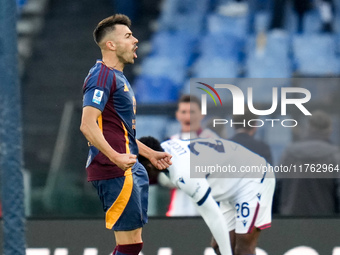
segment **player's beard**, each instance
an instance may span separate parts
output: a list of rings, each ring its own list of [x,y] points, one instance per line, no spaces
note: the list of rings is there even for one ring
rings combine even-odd
[[[120,62],[124,64],[124,65],[127,64],[134,64],[134,51],[124,50],[118,49],[117,52],[117,56]]]

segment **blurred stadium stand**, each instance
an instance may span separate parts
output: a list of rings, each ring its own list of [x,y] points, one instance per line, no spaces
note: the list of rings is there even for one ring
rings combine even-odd
[[[19,17],[17,24],[18,40],[19,68],[20,74],[23,75],[25,71],[25,67],[27,64],[27,62],[32,55],[34,38],[39,34],[43,26],[44,21],[44,17],[47,8],[48,0],[29,0],[31,1],[23,0],[17,0],[17,2]]]
[[[325,76],[340,75],[340,59],[336,52],[336,39],[335,35],[304,34],[306,35],[294,35],[292,39],[293,56],[296,67],[296,72],[302,75]]]
[[[292,64],[290,60],[289,53],[289,39],[288,34],[282,31],[272,31],[268,32],[267,36],[262,35],[249,37],[248,41],[247,50],[247,57],[245,70],[246,70],[245,76],[249,78],[290,78],[292,75]]]
[[[268,25],[271,13],[269,0],[252,1],[251,9],[244,3],[233,5],[231,1],[226,0],[212,1],[201,0],[193,5],[190,1],[178,1],[164,0],[158,20],[159,26],[152,36],[150,57],[144,58],[141,77],[136,79],[135,84],[139,91],[149,91],[150,85],[154,88],[154,83],[162,83],[157,86],[166,92],[158,101],[141,93],[140,100],[144,103],[155,103],[172,102],[177,99],[182,91],[187,91],[187,79],[196,77],[213,78],[223,77],[230,78],[236,77],[259,78],[288,78],[296,76],[327,76],[336,77],[340,75],[339,46],[339,37],[337,33],[331,34],[320,34],[320,15],[317,9],[311,9],[306,15],[304,24],[304,35],[295,34],[296,20],[295,13],[291,10],[287,12],[285,30],[268,31]],[[176,77],[175,85],[168,81],[169,77]],[[178,34],[184,31],[187,33],[185,37]],[[339,11],[340,0],[335,3]],[[163,83],[160,77],[167,78]],[[178,83],[183,89],[178,90]],[[335,22],[336,29],[339,23]],[[338,22],[340,16],[336,15]],[[256,12],[252,9],[261,10]]]

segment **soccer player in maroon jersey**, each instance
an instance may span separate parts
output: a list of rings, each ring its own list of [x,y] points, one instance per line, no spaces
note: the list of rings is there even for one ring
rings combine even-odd
[[[116,243],[114,255],[138,255],[142,248],[143,243],[141,235],[143,226],[147,221],[148,185],[148,178],[146,170],[137,160],[138,153],[149,159],[153,165],[159,169],[164,169],[171,165],[171,155],[167,153],[154,151],[137,140],[135,127],[136,123],[136,101],[131,87],[123,72],[124,66],[129,63],[133,65],[136,54],[138,40],[132,34],[130,29],[131,21],[126,15],[116,14],[101,21],[94,31],[94,38],[102,53],[102,57],[91,69],[84,82],[83,95],[83,108],[81,125],[80,129],[89,142],[90,149],[86,165],[88,180],[94,185],[103,204],[103,208],[106,213],[106,227],[114,230]]]

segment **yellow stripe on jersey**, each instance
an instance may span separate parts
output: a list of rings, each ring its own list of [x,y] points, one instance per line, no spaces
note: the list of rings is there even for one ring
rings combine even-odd
[[[102,119],[102,115],[100,115],[97,120],[98,125],[102,133],[103,133],[103,128]],[[88,144],[89,147],[92,146],[92,145],[89,141]]]
[[[102,113],[98,118],[98,125],[100,129],[102,132],[103,134],[103,124]]]
[[[130,153],[129,143],[128,132],[123,122],[122,121],[122,126],[124,130],[124,134],[126,142],[126,153]]]
[[[128,92],[129,90],[126,84],[124,82],[124,92]]]
[[[123,212],[127,204],[128,203],[132,193],[133,184],[132,169],[130,168],[126,170],[124,174],[125,178],[123,186],[121,191],[115,202],[112,205],[107,211],[106,214],[106,228],[111,229],[117,221]],[[122,124],[124,130],[126,142],[126,153],[130,153],[129,144],[128,132],[123,123]]]

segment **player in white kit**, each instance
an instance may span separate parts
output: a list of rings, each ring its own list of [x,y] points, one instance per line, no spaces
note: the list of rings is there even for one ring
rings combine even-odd
[[[180,124],[181,128],[180,132],[175,134],[170,137],[170,139],[193,139],[198,137],[203,138],[218,138],[219,136],[209,128],[202,128],[202,121],[204,116],[201,113],[201,106],[200,99],[194,96],[187,94],[183,94],[180,98],[177,105],[176,118]],[[166,216],[170,217],[183,216],[198,216],[199,214],[192,200],[181,189],[173,188],[169,183],[167,178],[160,174],[158,179],[158,183],[162,186],[168,187],[172,187],[170,201],[167,212],[166,211]]]
[[[275,183],[274,175],[265,159],[236,143],[223,139],[200,139],[184,140],[177,139],[165,141],[161,145],[162,149],[172,155],[172,165],[168,168],[170,181],[175,185],[191,197],[195,203],[200,213],[204,204],[204,199],[212,196],[219,204],[230,234],[230,239],[233,254],[242,255],[250,255],[255,253],[258,238],[261,230],[271,226],[271,212]],[[213,247],[218,254],[227,254],[223,245],[230,240],[228,239],[222,239],[215,232],[222,227],[220,223],[211,226],[207,223],[210,229],[219,246]],[[143,143],[154,149],[152,145],[158,143],[153,137],[141,138]],[[140,158],[141,163],[145,165],[147,171],[156,171],[150,164],[146,164],[144,159]],[[216,221],[215,216],[209,214],[213,209],[207,211],[203,218],[207,218]]]

